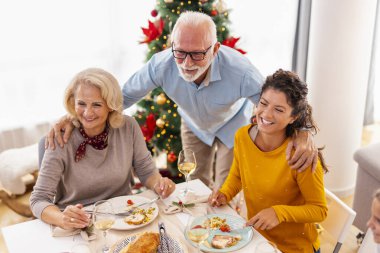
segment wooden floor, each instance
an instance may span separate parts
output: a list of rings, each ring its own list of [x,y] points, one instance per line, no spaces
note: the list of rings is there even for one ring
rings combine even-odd
[[[6,206],[0,202],[0,228],[25,221],[30,220],[21,216],[15,213]],[[376,124],[365,127],[363,131],[362,141],[362,145],[365,146],[372,142],[380,140],[380,122],[376,123]],[[348,236],[345,242],[342,247],[340,252],[345,253],[357,253],[358,247],[356,240],[356,236],[359,231],[356,227],[352,227]],[[333,240],[326,235],[327,234],[322,233],[320,238],[321,242],[321,252],[325,253],[333,251],[334,244]],[[1,231],[0,232],[0,252],[4,253],[8,253],[4,241]],[[30,193],[23,195],[16,199],[22,203],[28,203],[29,199]],[[353,196],[350,196],[342,200],[350,206],[352,206]]]

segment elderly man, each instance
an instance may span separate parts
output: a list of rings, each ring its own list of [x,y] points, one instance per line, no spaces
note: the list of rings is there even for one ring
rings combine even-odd
[[[165,92],[178,106],[178,111],[182,118],[181,133],[183,148],[193,149],[197,162],[197,168],[191,177],[198,178],[211,187],[219,188],[228,174],[233,158],[233,147],[234,135],[237,129],[248,123],[253,110],[253,104],[258,102],[263,78],[257,69],[243,56],[235,50],[221,45],[217,42],[216,27],[209,15],[197,12],[184,12],[179,17],[173,29],[171,36],[172,48],[156,54],[137,72],[123,86],[124,107],[127,108],[135,103],[156,87],[162,87]],[[302,131],[295,140],[295,153],[290,155],[294,143],[289,144],[287,155],[292,168],[303,170],[317,161],[317,153],[312,140],[311,135],[308,131]],[[59,131],[63,124],[55,125],[55,132]],[[212,171],[215,156],[215,171]],[[71,131],[63,136],[67,139]],[[62,145],[62,139],[57,140]],[[52,132],[49,139],[53,138]]]

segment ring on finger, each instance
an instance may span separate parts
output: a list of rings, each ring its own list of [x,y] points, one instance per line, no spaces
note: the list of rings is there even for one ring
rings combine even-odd
[[[70,218],[70,221],[73,222],[76,220],[74,218]]]

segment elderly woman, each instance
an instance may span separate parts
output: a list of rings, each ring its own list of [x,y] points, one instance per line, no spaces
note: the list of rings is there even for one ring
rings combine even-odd
[[[64,101],[67,112],[79,121],[80,126],[74,130],[72,137],[64,147],[53,150],[46,150],[37,182],[31,195],[30,201],[33,214],[45,222],[66,229],[86,227],[89,223],[89,216],[82,208],[99,200],[131,194],[131,178],[133,172],[145,186],[164,198],[174,192],[175,184],[169,179],[161,177],[146,146],[142,133],[136,121],[132,118],[122,114],[123,104],[121,91],[117,81],[111,74],[101,69],[91,68],[78,73],[66,89]]]

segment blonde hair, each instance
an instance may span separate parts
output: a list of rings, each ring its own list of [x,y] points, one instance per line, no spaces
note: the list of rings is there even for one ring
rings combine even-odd
[[[203,13],[199,12],[190,11],[186,11],[186,12],[181,13],[174,26],[171,35],[171,42],[173,43],[175,38],[177,35],[178,29],[180,29],[180,26],[188,25],[194,27],[194,29],[197,29],[201,27],[206,26],[207,30],[209,31],[206,36],[206,38],[210,40],[213,46],[217,41],[217,35],[216,26],[214,22],[211,17]]]
[[[108,72],[102,69],[98,68],[88,68],[76,74],[66,89],[64,99],[64,105],[68,113],[77,120],[77,115],[75,109],[75,93],[78,87],[83,84],[90,85],[94,86],[100,89],[101,95],[104,100],[105,100],[108,107],[111,111],[108,116],[108,121],[109,125],[113,128],[117,128],[122,126],[124,122],[123,109],[123,98],[120,86],[119,86],[118,82],[114,76]]]

